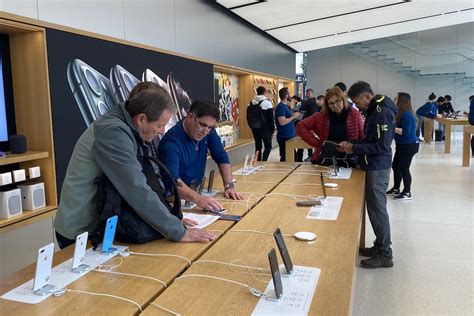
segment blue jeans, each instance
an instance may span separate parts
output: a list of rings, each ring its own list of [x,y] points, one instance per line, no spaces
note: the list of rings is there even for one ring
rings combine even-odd
[[[388,186],[390,174],[390,168],[386,169],[380,170],[366,170],[366,184],[365,191],[367,212],[374,232],[376,236],[376,239],[374,244],[381,255],[392,258],[391,239],[389,216],[387,210],[387,198],[386,193]]]

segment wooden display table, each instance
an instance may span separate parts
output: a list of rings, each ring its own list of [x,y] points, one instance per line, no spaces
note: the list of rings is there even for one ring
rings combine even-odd
[[[441,118],[433,118],[440,123],[445,125],[446,126],[445,131],[445,153],[450,153],[451,141],[451,130],[453,125],[469,125],[469,123],[467,117],[461,117],[457,119]]]
[[[470,148],[471,142],[471,138],[474,133],[474,126],[470,125],[468,126],[464,126],[463,131],[463,151],[462,166],[465,167],[469,167],[470,163],[471,153],[471,146]]]
[[[311,149],[315,148],[305,142],[298,136],[296,136],[286,142],[286,149],[285,147],[286,153],[286,162],[294,162],[294,158],[295,150],[300,149]]]
[[[138,307],[132,303],[113,298],[73,292],[67,292],[62,297],[51,297],[38,304],[26,304],[0,299],[0,311],[6,315],[91,315],[103,313],[117,315],[133,315],[139,312]],[[136,302],[143,308],[166,288],[156,280],[130,276],[104,273],[92,271],[70,285],[69,289],[108,294],[119,296]],[[156,278],[168,285],[189,266],[187,260],[177,257],[150,256],[135,254],[125,257],[115,258],[105,264],[112,266],[123,262],[112,271]],[[257,203],[265,194],[269,192],[291,172],[297,166],[293,164],[280,164],[285,173],[263,173],[245,177],[251,177],[256,181],[265,181],[273,183],[258,185],[252,183],[236,182],[236,190],[244,192],[254,192],[256,197],[248,201],[241,201],[228,205],[224,205],[228,210],[228,214],[239,215],[245,215],[251,207]],[[210,243],[179,243],[166,240],[159,240],[141,245],[129,245],[129,251],[146,254],[170,254],[184,257],[193,262],[209,249],[217,240]],[[3,280],[0,286],[0,294],[3,294],[34,277],[35,263]],[[218,220],[205,229],[213,231],[220,237],[233,226],[236,222]],[[73,245],[55,254],[53,267],[72,257]],[[222,193],[218,193],[218,199],[222,198]],[[243,166],[234,166],[234,170]],[[267,164],[270,172],[271,164]]]
[[[228,262],[238,259],[253,267],[268,269],[267,252],[277,246],[271,234],[278,226],[284,234],[293,234],[299,231],[309,231],[317,233],[317,240],[313,242],[298,241],[292,237],[284,237],[294,265],[314,267],[322,269],[308,315],[346,315],[350,313],[352,295],[355,276],[355,269],[364,205],[365,173],[355,169],[350,180],[330,180],[339,184],[339,189],[327,191],[329,196],[343,196],[344,200],[337,221],[308,220],[306,216],[310,207],[296,207],[294,199],[282,194],[321,195],[322,191],[319,182],[319,177],[312,166],[306,165],[298,168],[289,176],[268,196],[263,199],[253,210],[218,241],[182,275],[198,274],[218,277],[244,283],[263,292],[271,276],[258,275],[263,282],[257,280],[250,275],[247,270],[211,262],[198,262],[202,260],[212,260]],[[250,315],[260,299],[252,295],[245,287],[219,280],[200,277],[189,277],[177,280],[146,308],[142,315],[163,315],[167,313],[155,304],[184,315]],[[235,230],[253,230],[271,233],[268,235],[246,232],[239,232]],[[314,183],[314,186],[291,185],[297,183]],[[278,254],[278,260],[281,265],[281,258]]]

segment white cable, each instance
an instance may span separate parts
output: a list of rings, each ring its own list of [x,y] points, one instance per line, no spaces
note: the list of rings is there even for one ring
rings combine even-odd
[[[187,258],[183,256],[171,254],[161,254],[149,253],[145,253],[135,252],[129,251],[129,254],[145,256],[149,256],[168,257],[173,257],[180,258],[184,260],[191,266],[192,262]]]
[[[234,266],[234,262],[240,262],[244,264],[244,267],[246,267],[247,272],[256,280],[263,283],[268,284],[268,280],[263,280],[257,277],[257,275],[263,275],[272,277],[272,275],[267,273],[256,273],[252,272],[252,271],[248,265],[248,264],[243,261],[239,259],[232,260],[229,266],[230,270],[236,273],[243,274],[245,273],[242,273],[233,269],[232,267]]]
[[[74,292],[91,295],[99,296],[103,296],[117,299],[125,301],[133,304],[137,306],[141,312],[143,311],[140,305],[136,302],[126,298],[114,295],[102,293],[92,292],[84,291],[80,290],[76,290],[72,289],[64,288],[65,291],[70,292]]]
[[[285,185],[302,186],[321,186],[321,184],[319,183],[287,183],[283,182],[278,185]]]
[[[257,297],[259,297],[266,296],[262,292],[246,284],[232,280],[227,279],[213,276],[197,274],[189,274],[187,275],[183,275],[175,279],[175,281],[185,278],[192,277],[199,277],[213,279],[222,281],[239,285],[243,287],[248,289],[251,293],[253,295]]]
[[[276,181],[272,182],[266,181],[268,182],[258,181],[249,181],[237,180],[236,184],[237,183],[249,183],[266,184],[275,184],[279,183]],[[238,192],[241,193],[243,192]]]
[[[244,262],[238,259],[234,260],[230,262],[225,262],[221,261],[204,259],[201,259],[196,261],[192,264],[207,263],[215,263],[225,265],[233,266],[241,268],[252,269],[256,270],[269,272],[270,270],[268,269],[250,266],[249,266]],[[237,264],[233,263],[237,261],[239,261],[244,263],[244,265]],[[269,274],[263,274],[266,275],[271,275]]]
[[[113,271],[111,270],[119,266],[123,263],[123,260],[119,257],[114,257],[114,258],[110,260],[110,263],[114,261],[115,259],[119,259],[120,261],[119,263],[113,266],[103,264],[99,263],[98,266],[98,268],[104,271]]]
[[[181,316],[182,315],[169,309],[165,308],[162,306],[156,303],[152,302],[150,302],[150,305],[157,307],[160,309],[165,311],[169,313],[177,316]]]
[[[167,287],[165,283],[162,281],[158,279],[152,277],[140,275],[134,274],[125,273],[121,272],[110,271],[106,270],[94,269],[91,271],[114,274],[128,276],[140,278],[148,279],[161,283],[165,288]]]
[[[238,230],[231,229],[233,230],[229,230],[228,233],[231,232],[252,233],[268,235],[273,235],[273,233],[271,232],[266,232],[254,230],[244,230],[236,229]],[[282,234],[282,236],[289,237],[293,237],[293,235],[287,234]]]

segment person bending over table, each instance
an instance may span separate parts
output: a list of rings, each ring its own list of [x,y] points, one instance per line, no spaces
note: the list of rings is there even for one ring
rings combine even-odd
[[[77,141],[67,168],[66,175],[62,186],[61,197],[54,223],[58,243],[61,249],[74,243],[77,235],[86,231],[92,232],[98,224],[97,203],[97,189],[95,181],[100,176],[105,175],[122,197],[136,212],[139,217],[165,237],[174,241],[212,241],[216,236],[200,229],[186,228],[195,224],[187,220],[182,221],[176,216],[172,214],[149,185],[137,156],[151,155],[155,157],[152,141],[161,134],[176,108],[168,92],[156,84],[147,82],[138,84],[131,92],[128,100],[115,106],[89,126]]]
[[[219,110],[217,106],[211,102],[203,99],[204,100],[194,100],[188,114],[185,118],[168,131],[160,142],[158,148],[159,156],[171,173],[177,179],[178,185],[178,191],[181,197],[187,201],[196,203],[198,207],[205,209],[219,210],[224,208],[215,198],[201,195],[196,192],[191,186],[192,184],[199,185],[204,175],[206,164],[208,151],[218,166],[223,182],[225,190],[223,195],[227,198],[238,200],[243,199],[243,195],[235,191],[234,187],[230,162],[228,156],[214,127],[216,122],[219,117]],[[170,188],[169,179],[165,179],[165,185]]]
[[[323,106],[323,110],[303,120],[296,126],[297,134],[308,144],[315,147],[315,151],[310,161],[315,164],[329,164],[331,163],[323,153],[323,145],[327,140],[338,143],[346,140],[353,141],[361,140],[364,136],[364,132],[363,128],[364,122],[359,111],[349,106],[345,95],[339,87],[335,86],[326,92],[325,101]],[[345,158],[346,154],[336,151],[335,154],[336,158]]]

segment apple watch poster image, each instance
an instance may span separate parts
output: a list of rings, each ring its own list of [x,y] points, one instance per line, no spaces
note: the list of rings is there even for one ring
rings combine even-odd
[[[127,100],[131,90],[141,81],[133,75],[120,65],[115,65],[110,72],[110,78],[116,97],[119,102],[123,102]]]
[[[68,64],[67,71],[68,82],[75,99],[86,124],[88,126],[99,117],[105,113],[118,102],[115,99],[109,79],[84,62],[78,59],[75,59]]]
[[[178,81],[174,77],[173,73],[169,73],[167,80],[168,84],[172,98],[177,106],[178,110],[178,119],[182,119],[187,116],[192,102],[187,91],[183,89]]]
[[[144,82],[148,81],[149,82],[153,82],[159,85],[167,91],[170,95],[173,101],[174,102],[175,102],[173,98],[170,93],[169,85],[151,70],[147,69],[143,72],[142,77],[142,81]],[[178,114],[179,116],[178,111],[174,114],[173,114],[168,123],[165,127],[165,132],[166,132],[174,126],[177,125],[175,124],[179,121]]]

